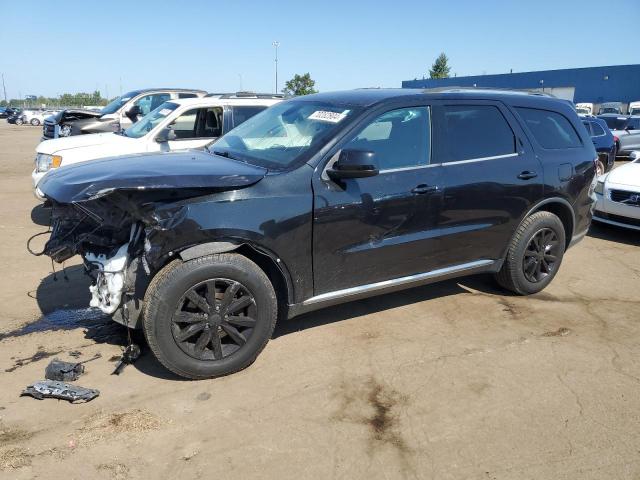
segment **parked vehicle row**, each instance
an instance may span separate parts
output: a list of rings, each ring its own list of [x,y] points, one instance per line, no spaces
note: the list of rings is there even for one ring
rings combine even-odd
[[[34,191],[37,197],[43,200],[38,194],[37,185],[50,170],[75,163],[102,158],[143,153],[202,148],[249,118],[281,100],[283,95],[260,94],[260,95],[245,93],[178,99],[163,102],[136,123],[121,131],[88,135],[76,135],[49,140],[40,143],[36,149],[36,162],[32,176]]]
[[[130,126],[168,100],[203,97],[207,92],[200,90],[167,88],[147,89],[128,92],[112,101],[99,111],[84,109],[66,109],[44,122],[43,133],[43,140],[82,134],[109,132],[118,132]]]
[[[619,115],[623,114],[636,115],[640,115],[640,100],[631,102],[628,104],[621,102],[607,102],[598,104],[585,102],[575,104],[575,108],[578,114],[585,115],[595,115],[610,114]]]
[[[590,224],[595,195],[597,154],[589,131],[569,104],[543,94],[455,88],[443,91],[365,89],[356,91],[316,94],[278,102],[240,123],[235,120],[238,103],[226,105],[203,104],[207,99],[164,99],[149,115],[124,131],[130,138],[110,132],[108,149],[131,142],[167,144],[178,139],[178,130],[192,136],[200,128],[223,136],[203,150],[163,151],[86,161],[53,169],[38,182],[37,191],[52,208],[52,230],[43,252],[59,263],[79,254],[93,278],[91,305],[113,316],[115,321],[143,330],[153,353],[169,370],[188,378],[210,378],[235,372],[250,365],[268,343],[277,320],[346,301],[454,277],[483,272],[493,273],[501,286],[523,296],[545,289],[557,273],[566,250],[584,237]],[[121,100],[113,114],[125,115],[136,103],[133,97]],[[71,157],[73,149],[59,147],[69,137],[58,142],[59,163]],[[185,112],[201,108],[186,120]],[[72,132],[83,131],[72,122]],[[104,122],[122,121],[121,115]],[[46,142],[38,148],[44,155]]]

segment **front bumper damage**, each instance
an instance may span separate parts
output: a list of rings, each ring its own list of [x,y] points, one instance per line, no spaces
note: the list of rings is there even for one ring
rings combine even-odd
[[[220,194],[223,201],[236,190],[256,183],[264,177],[267,170],[242,164],[196,151],[157,156],[122,157],[70,166],[49,173],[39,182],[38,189],[52,207],[51,222],[51,235],[42,252],[59,264],[76,255],[81,255],[87,274],[93,278],[90,306],[98,308],[119,323],[135,328],[139,326],[145,291],[152,277],[163,265],[181,250],[203,242],[206,236],[197,219],[189,217],[190,209],[198,199]],[[208,218],[212,211],[207,209],[199,211]]]

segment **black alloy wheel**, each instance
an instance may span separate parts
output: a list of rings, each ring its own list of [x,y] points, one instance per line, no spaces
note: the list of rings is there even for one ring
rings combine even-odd
[[[236,281],[224,278],[214,278],[200,283],[188,289],[180,299],[172,317],[171,328],[175,342],[184,353],[197,360],[214,361],[226,358],[242,348],[252,335],[256,322],[256,303],[254,297],[247,287]]]
[[[523,262],[523,270],[525,278],[530,282],[535,283],[541,282],[546,277],[554,272],[560,252],[560,242],[555,232],[550,228],[543,228],[535,232],[531,238],[524,253]]]

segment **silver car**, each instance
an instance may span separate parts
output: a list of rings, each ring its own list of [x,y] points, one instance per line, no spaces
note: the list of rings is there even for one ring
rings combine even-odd
[[[632,115],[634,116],[624,115],[607,114],[597,116],[606,122],[616,140],[616,143],[618,155],[627,156],[634,150],[640,150],[640,115]]]

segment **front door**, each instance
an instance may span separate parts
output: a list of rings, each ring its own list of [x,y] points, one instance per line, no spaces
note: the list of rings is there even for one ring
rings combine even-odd
[[[374,177],[347,179],[336,182],[329,179],[324,172],[326,165],[319,166],[313,179],[314,199],[313,267],[315,295],[429,271],[434,266],[430,254],[434,241],[432,227],[436,224],[441,196],[440,184],[440,168],[431,164],[431,108],[427,104],[390,110],[376,116],[341,144],[329,164],[336,158],[342,148],[372,151],[380,173]]]

